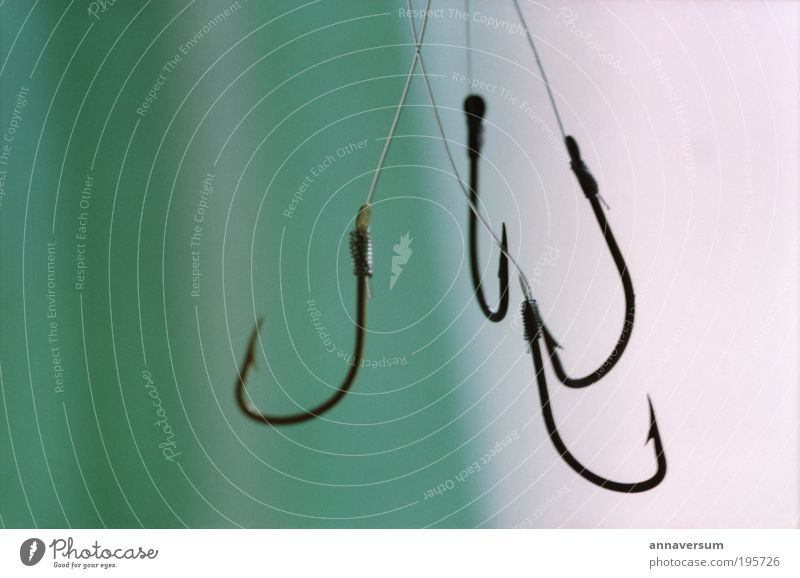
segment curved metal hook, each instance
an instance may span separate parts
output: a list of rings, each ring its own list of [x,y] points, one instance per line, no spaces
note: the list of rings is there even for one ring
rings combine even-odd
[[[648,394],[648,403],[650,411],[650,427],[646,441],[653,440],[654,450],[657,463],[657,471],[648,479],[634,483],[617,482],[603,477],[593,472],[584,466],[573,456],[560,436],[553,414],[548,391],[541,352],[539,346],[542,325],[535,300],[527,299],[522,304],[522,314],[526,332],[526,340],[531,350],[537,381],[542,411],[549,436],[559,454],[574,471],[593,484],[613,491],[627,493],[637,493],[647,491],[659,485],[665,477],[667,470],[667,463],[652,403]]]
[[[571,160],[571,167],[584,193],[591,205],[620,277],[625,297],[625,320],[615,347],[600,367],[593,372],[581,378],[572,378],[566,374],[558,353],[560,346],[550,333],[546,326],[542,327],[544,340],[556,375],[560,382],[568,387],[579,388],[588,386],[598,381],[617,364],[628,344],[635,318],[635,296],[631,277],[625,261],[611,229],[599,199],[599,186],[581,157],[580,150],[573,136],[566,136],[565,141]]]
[[[252,332],[245,357],[237,377],[236,388],[236,397],[239,408],[251,419],[269,425],[287,425],[301,423],[318,417],[332,408],[347,394],[355,379],[362,361],[365,348],[366,332],[367,303],[369,295],[369,278],[372,274],[372,251],[369,221],[371,214],[371,207],[368,203],[360,208],[356,222],[356,229],[351,232],[350,246],[353,259],[354,273],[357,278],[357,308],[355,342],[353,357],[347,374],[332,396],[314,408],[287,415],[276,415],[264,413],[257,409],[250,403],[245,384],[248,374],[255,363],[255,348],[262,321],[261,317]]]
[[[499,322],[506,316],[509,304],[509,274],[507,252],[507,236],[505,224],[502,225],[502,248],[498,272],[500,291],[500,301],[496,310],[492,310],[486,300],[481,283],[481,275],[478,256],[478,218],[474,211],[469,210],[470,267],[472,280],[479,306],[487,319],[493,322]],[[464,102],[464,110],[467,119],[468,137],[468,155],[470,162],[470,199],[473,207],[478,207],[478,161],[482,144],[483,127],[482,123],[486,108],[484,98],[474,94],[468,96]]]

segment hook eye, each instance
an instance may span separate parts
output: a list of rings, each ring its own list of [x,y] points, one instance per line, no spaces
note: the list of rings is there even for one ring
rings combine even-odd
[[[483,143],[483,128],[482,124],[486,109],[486,104],[483,98],[475,94],[470,94],[464,101],[464,111],[467,117],[468,137],[468,154],[471,160],[475,160],[480,154],[480,150]]]

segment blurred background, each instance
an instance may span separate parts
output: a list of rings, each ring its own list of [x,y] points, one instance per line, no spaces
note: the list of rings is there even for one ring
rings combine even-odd
[[[0,522],[5,527],[793,527],[800,526],[800,454],[798,380],[798,4],[793,2],[520,2],[537,43],[568,134],[575,135],[610,207],[608,217],[630,268],[637,297],[637,319],[626,354],[602,382],[583,390],[565,389],[549,374],[554,412],[566,444],[587,466],[609,478],[636,482],[655,471],[646,396],[652,398],[669,465],[665,482],[650,492],[627,496],[592,486],[561,461],[547,436],[517,308],[522,296],[514,279],[509,316],[501,323],[487,323],[476,304],[469,275],[466,203],[447,159],[420,75],[415,77],[376,192],[372,222],[375,259],[365,364],[350,394],[320,420],[276,429],[246,419],[234,402],[234,381],[256,319],[264,316],[256,368],[247,384],[255,404],[272,413],[290,413],[326,399],[346,372],[353,342],[356,295],[346,238],[369,187],[414,53],[405,2],[382,0],[114,2],[1,0],[0,13]],[[624,318],[622,289],[589,205],[576,185],[545,89],[511,1],[432,2],[423,55],[459,172],[468,174],[463,99],[472,92],[487,100],[480,207],[496,233],[506,223],[511,251],[525,270],[571,374],[594,370],[612,350]],[[495,301],[498,252],[485,230],[480,239],[487,295]]]

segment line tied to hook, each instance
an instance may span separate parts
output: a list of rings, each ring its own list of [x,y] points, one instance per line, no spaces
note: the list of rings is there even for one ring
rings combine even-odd
[[[525,340],[530,348],[533,346],[533,342],[539,339],[541,335],[543,325],[536,300],[527,296],[523,301],[521,312],[525,334]]]
[[[366,203],[360,207],[356,219],[356,227],[350,234],[350,247],[353,264],[353,272],[356,277],[363,277],[367,280],[373,276],[373,253],[370,222],[372,214],[372,204]],[[367,287],[367,297],[372,298],[371,289],[368,282]]]
[[[568,134],[565,138],[565,144],[570,157],[570,166],[573,172],[576,176],[584,194],[587,198],[598,197],[609,211],[610,207],[599,191],[599,185],[581,156],[580,149],[575,138]]]

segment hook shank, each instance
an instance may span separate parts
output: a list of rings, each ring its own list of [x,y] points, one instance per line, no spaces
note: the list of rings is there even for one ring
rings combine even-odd
[[[470,269],[473,285],[478,303],[485,317],[492,322],[499,322],[506,316],[509,304],[509,270],[507,252],[507,236],[505,224],[502,225],[502,231],[501,252],[498,273],[500,292],[500,301],[495,311],[491,309],[486,299],[482,286],[478,250],[478,233],[479,223],[477,214],[471,207],[478,207],[478,163],[482,142],[483,130],[482,123],[486,108],[484,99],[477,95],[469,95],[464,102],[464,111],[467,119],[468,137],[468,145],[467,150],[470,166],[470,177],[469,190],[470,206],[468,211],[469,219]]]
[[[582,388],[597,382],[618,363],[629,342],[635,319],[635,297],[632,280],[627,266],[599,199],[599,187],[595,179],[582,159],[578,145],[573,136],[566,136],[565,141],[571,160],[571,167],[585,195],[589,201],[619,275],[625,298],[625,319],[615,347],[601,366],[591,373],[579,378],[573,378],[567,375],[558,352],[560,346],[546,327],[542,327],[544,341],[555,373],[561,383],[572,388]]]

